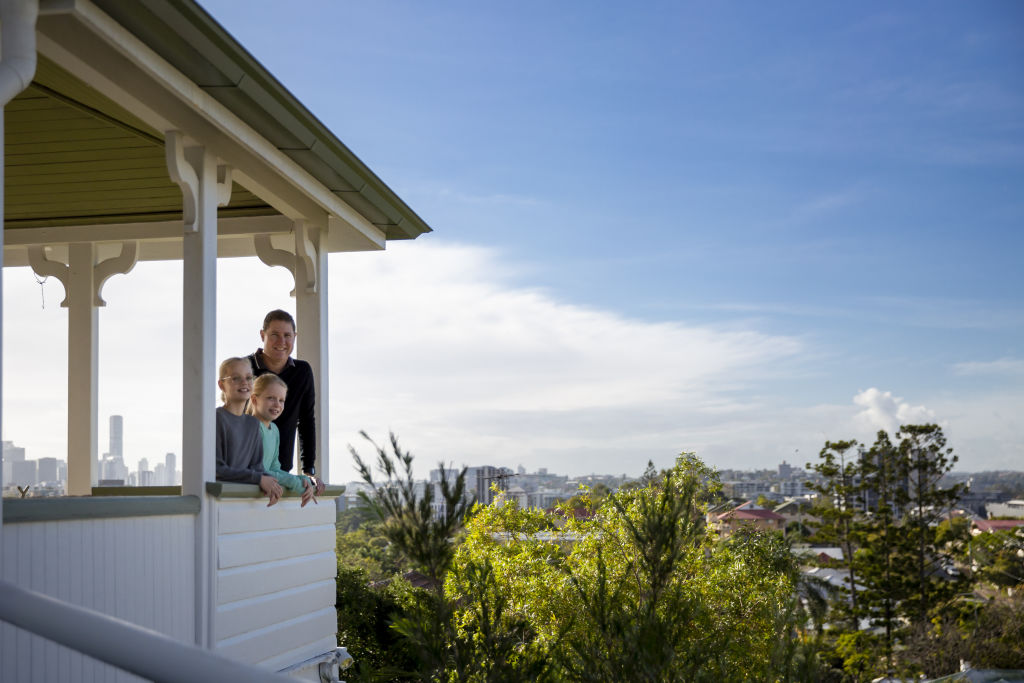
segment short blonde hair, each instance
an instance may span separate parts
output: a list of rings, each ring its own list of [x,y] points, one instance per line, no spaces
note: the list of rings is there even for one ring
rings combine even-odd
[[[270,386],[275,384],[283,387],[287,393],[287,383],[277,375],[271,372],[268,372],[256,378],[253,386],[252,397],[259,396]],[[245,412],[250,415],[255,415],[255,409],[251,399]]]

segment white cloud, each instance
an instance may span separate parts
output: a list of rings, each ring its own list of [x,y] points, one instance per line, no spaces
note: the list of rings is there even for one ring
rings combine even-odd
[[[725,442],[736,419],[753,418],[758,405],[740,393],[799,356],[803,344],[789,337],[670,323],[651,323],[561,301],[546,292],[512,284],[518,272],[503,265],[495,251],[424,242],[389,247],[388,253],[332,255],[330,305],[332,466],[349,478],[346,443],[357,445],[360,428],[382,439],[390,428],[430,466],[439,460],[550,467],[558,471],[640,471],[649,456],[670,460],[677,451]],[[124,415],[127,460],[161,457],[165,451],[180,452],[181,263],[141,263],[132,274],[111,279],[104,292],[109,303],[100,316],[100,454],[106,450],[106,419],[112,412]],[[27,447],[29,457],[64,456],[66,409],[66,311],[58,308],[60,284],[47,284],[48,309],[39,311],[38,288],[27,269],[6,269],[5,274],[4,437]],[[246,258],[220,261],[217,358],[250,352],[259,344],[258,329],[264,313],[275,306],[293,309],[287,273]]]
[[[912,406],[899,397],[895,397],[888,391],[883,392],[873,387],[856,394],[853,399],[854,404],[863,408],[856,416],[856,420],[861,424],[872,428],[885,430],[891,434],[895,432],[899,426],[907,424],[918,424],[934,422],[935,418],[934,412],[923,406]]]
[[[750,402],[734,398],[735,391],[775,371],[777,362],[795,359],[803,345],[789,337],[633,320],[614,313],[565,303],[542,291],[514,286],[492,274],[501,270],[495,253],[471,247],[422,244],[399,248],[383,257],[370,254],[345,257],[344,280],[331,304],[336,326],[332,331],[334,401],[343,407],[335,419],[335,443],[362,428],[377,434],[392,428],[429,463],[441,460],[549,467],[562,471],[638,471],[655,451],[670,459],[677,451],[694,446],[696,432],[750,409]],[[379,283],[375,296],[365,296],[372,283]]]
[[[424,469],[440,461],[548,468],[560,473],[639,473],[649,459],[665,467],[680,450],[691,450],[718,467],[749,468],[773,467],[783,458],[800,465],[812,459],[826,439],[873,439],[874,430],[941,419],[966,467],[978,469],[1019,458],[1024,437],[1020,395],[924,396],[925,409],[874,387],[858,393],[852,402],[815,405],[816,397],[797,399],[788,383],[792,377],[812,378],[808,364],[821,373],[821,350],[791,336],[765,334],[733,322],[726,328],[689,325],[682,321],[653,323],[557,299],[552,293],[519,285],[525,270],[507,265],[495,251],[423,240],[389,246],[387,253],[339,254],[330,257],[331,437],[334,480],[353,479],[346,444],[362,448],[358,432],[363,428],[380,441],[393,429]],[[124,414],[127,461],[161,458],[166,451],[181,452],[181,262],[139,264],[131,274],[110,279],[103,293],[110,305],[100,311],[99,453],[106,451],[108,415]],[[56,281],[46,283],[46,310],[40,309],[39,288],[26,268],[4,270],[3,437],[26,447],[28,457],[66,456],[66,311],[57,307],[64,292]],[[245,354],[258,347],[261,318],[270,308],[294,309],[288,273],[250,259],[224,259],[219,263],[217,358]]]

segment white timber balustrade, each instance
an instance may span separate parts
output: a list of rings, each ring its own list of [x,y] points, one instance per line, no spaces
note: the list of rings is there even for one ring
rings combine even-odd
[[[207,486],[215,498],[216,578],[216,608],[213,616],[214,650],[233,659],[257,664],[273,671],[334,650],[337,646],[335,525],[336,513],[334,498],[343,489],[330,486],[327,497],[301,508],[299,498],[292,493],[268,509],[266,499],[255,492],[253,486],[218,482]]]

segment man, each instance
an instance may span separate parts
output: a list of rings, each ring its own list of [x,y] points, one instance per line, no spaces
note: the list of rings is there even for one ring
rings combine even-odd
[[[280,309],[269,312],[266,316],[260,333],[263,346],[248,357],[254,375],[258,376],[270,372],[279,376],[288,385],[288,392],[283,411],[274,422],[280,433],[280,448],[279,457],[282,470],[286,472],[291,470],[294,459],[295,437],[297,431],[302,474],[315,477],[316,441],[315,404],[315,389],[312,369],[308,362],[291,358],[296,336],[295,321],[289,313]],[[317,479],[318,494],[323,492],[324,483]]]

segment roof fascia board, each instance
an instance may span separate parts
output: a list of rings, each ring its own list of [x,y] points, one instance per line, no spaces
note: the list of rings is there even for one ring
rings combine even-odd
[[[48,11],[39,21],[39,51],[91,86],[103,93],[158,130],[180,130],[204,144],[215,154],[235,169],[241,183],[292,219],[302,218],[323,229],[329,229],[328,215],[335,215],[346,226],[383,247],[384,233],[227,109],[88,0],[63,0],[59,7],[67,12]],[[121,85],[106,76],[103,71],[116,73]]]

